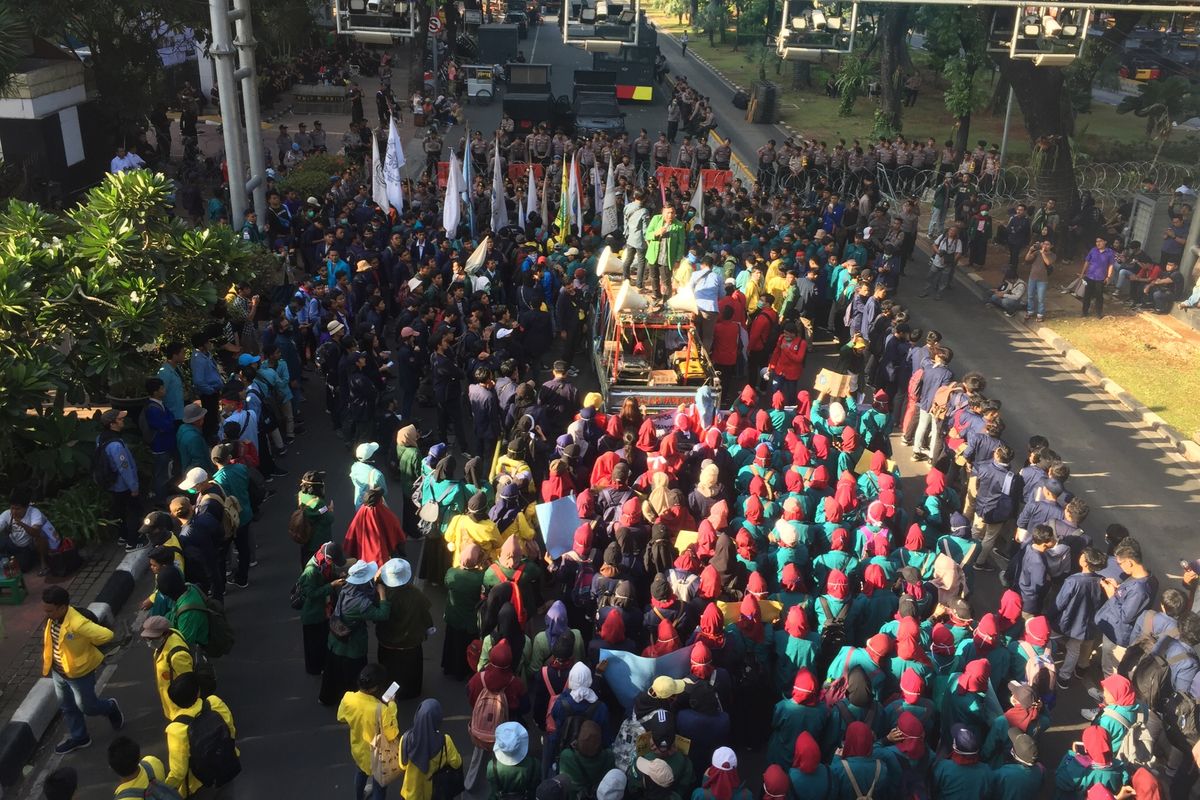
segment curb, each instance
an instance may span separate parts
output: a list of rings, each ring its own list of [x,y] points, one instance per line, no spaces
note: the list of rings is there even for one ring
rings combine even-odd
[[[8,722],[0,728],[0,786],[10,787],[21,779],[25,765],[36,751],[42,738],[58,716],[58,702],[51,677],[37,680]],[[147,547],[126,555],[106,581],[94,601],[87,607],[105,625],[112,628],[117,614],[132,595],[136,582],[148,571],[149,551]]]
[[[1164,448],[1194,463],[1200,463],[1200,441],[1186,436],[1171,426],[1157,414],[1117,383],[1109,378],[1084,354],[1071,346],[1070,342],[1060,336],[1048,327],[1018,326],[1024,327],[1056,352],[1072,370],[1087,379],[1097,388],[1124,407],[1136,417],[1140,423],[1167,439]],[[979,274],[973,271],[959,276],[960,282],[966,283],[977,292],[982,299],[986,299],[989,289]]]

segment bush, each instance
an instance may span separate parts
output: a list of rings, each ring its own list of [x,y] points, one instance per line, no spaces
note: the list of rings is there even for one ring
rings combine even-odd
[[[283,193],[295,189],[302,199],[313,196],[319,199],[324,197],[329,187],[329,176],[340,175],[345,168],[345,160],[341,155],[310,155],[283,178],[278,185]]]
[[[108,518],[109,506],[107,494],[88,478],[58,493],[54,498],[39,504],[60,535],[70,537],[78,544],[99,541],[111,527],[117,524],[117,520]]]

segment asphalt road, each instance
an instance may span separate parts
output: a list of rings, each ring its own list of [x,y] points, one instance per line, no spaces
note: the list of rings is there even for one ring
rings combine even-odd
[[[1162,577],[1178,559],[1196,557],[1194,532],[1200,486],[1195,466],[1167,453],[1116,404],[1076,378],[1039,339],[997,312],[983,308],[973,292],[960,282],[942,303],[917,299],[915,281],[923,278],[923,267],[915,268],[899,295],[921,325],[938,328],[955,352],[955,371],[980,370],[989,380],[988,394],[1004,401],[1005,438],[1020,452],[1029,435],[1043,433],[1072,466],[1071,490],[1087,499],[1093,509],[1085,527],[1098,540],[1109,523],[1123,522],[1141,541],[1154,571]],[[299,620],[288,604],[288,591],[298,572],[298,556],[285,531],[296,481],[305,469],[326,469],[337,509],[336,534],[341,536],[353,506],[349,479],[350,453],[333,435],[318,402],[308,403],[309,433],[296,442],[285,463],[292,474],[273,483],[278,492],[255,527],[260,563],[251,573],[251,588],[228,592],[228,611],[239,638],[233,653],[218,662],[221,695],[229,704],[237,721],[244,766],[233,796],[320,798],[351,795],[354,769],[349,759],[346,731],[316,699],[318,680],[303,674]],[[145,751],[165,757],[164,722],[153,686],[150,652],[137,639],[111,656],[105,670],[105,692],[119,699],[127,717],[127,733],[142,743]],[[38,798],[44,773],[63,762],[79,769],[82,798],[103,798],[114,783],[103,754],[111,735],[104,721],[91,721],[94,746],[61,759],[50,751],[62,733],[61,723],[50,733],[17,797]],[[744,158],[779,131],[772,126],[749,126],[727,101],[730,90],[691,59],[684,63],[674,42],[662,41],[672,72],[684,71],[699,89],[715,99],[720,132],[733,133],[735,150]],[[447,729],[461,746],[467,746],[465,686],[442,678],[439,667],[441,635],[426,645],[425,692],[442,700]],[[590,55],[552,36],[556,29],[546,23],[523,44],[530,61],[552,61],[556,93],[569,93],[570,71],[590,66]],[[1074,712],[1086,703],[1079,684],[1059,704],[1050,738],[1043,742],[1043,760],[1053,767],[1081,720]],[[662,97],[647,106],[627,105],[629,129],[645,127],[654,132],[665,123]],[[906,449],[898,445],[897,455],[910,499],[918,495],[923,468],[912,462]],[[470,110],[470,127],[489,130],[499,122],[500,104]],[[993,607],[998,592],[994,578],[983,576],[975,600],[983,607]],[[830,347],[817,346],[807,376],[829,360]],[[439,624],[443,595],[436,588],[429,592]],[[406,725],[418,703],[402,703],[400,719]],[[747,758],[744,774],[753,780],[756,758]],[[309,377],[308,395],[318,397],[317,378]],[[431,411],[422,408],[418,422],[430,422]]]

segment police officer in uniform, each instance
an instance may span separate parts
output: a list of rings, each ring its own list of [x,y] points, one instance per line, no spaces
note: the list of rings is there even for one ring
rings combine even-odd
[[[728,170],[730,165],[732,151],[727,139],[717,146],[712,153],[712,157],[715,168],[721,170]]]
[[[647,130],[643,128],[632,144],[634,168],[639,176],[643,176],[648,170],[648,165],[652,147],[652,143],[648,136]]]
[[[437,165],[440,160],[443,147],[443,142],[435,130],[430,127],[427,132],[422,145],[426,158],[425,172],[430,178],[435,178],[437,174]]]
[[[660,132],[658,140],[652,145],[652,159],[651,169],[656,171],[659,166],[670,166],[670,161],[672,148],[666,133]]]

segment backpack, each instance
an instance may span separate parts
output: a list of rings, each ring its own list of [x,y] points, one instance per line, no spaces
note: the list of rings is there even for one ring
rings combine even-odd
[[[1024,547],[1020,547],[1015,551],[1003,570],[1000,575],[1000,582],[1003,587],[1008,588],[1012,588],[1016,586],[1018,582],[1024,554]]]
[[[294,510],[289,518],[288,529],[289,536],[294,543],[302,546],[307,545],[313,534],[313,526],[306,514],[304,508],[301,507]]]
[[[204,786],[220,787],[230,783],[241,771],[241,765],[234,741],[224,719],[210,707],[206,699],[201,701],[201,710],[196,716],[180,715],[174,721],[186,724],[189,747],[189,772],[202,782]]]
[[[953,393],[962,389],[962,384],[953,381],[939,387],[935,392],[930,409],[930,414],[936,419],[941,420],[945,418],[949,407],[949,402]]]
[[[638,718],[632,714],[622,722],[612,746],[616,768],[625,773],[638,757],[638,741],[646,731],[644,725],[656,716],[657,710]]]
[[[213,500],[221,505],[223,513],[221,518],[224,539],[227,543],[232,540],[240,526],[241,508],[240,501],[231,494],[220,495],[215,493],[210,493],[202,496],[201,501]]]
[[[1200,719],[1198,719],[1198,709],[1195,699],[1189,694],[1172,691],[1164,700],[1161,716],[1168,739],[1174,747],[1186,752],[1191,750],[1200,739]]]
[[[840,761],[853,790],[855,796],[854,800],[873,800],[873,793],[879,779],[882,765],[879,760],[875,760],[875,773],[870,786],[865,793],[861,789],[846,759],[842,758]]]
[[[1039,654],[1029,642],[1022,641],[1018,643],[1018,650],[1026,657],[1025,666],[1025,683],[1032,687],[1039,697],[1045,697],[1054,691],[1057,667],[1052,657],[1045,654]]]
[[[551,684],[548,673],[549,667],[544,666],[541,671],[542,680],[549,697],[546,713],[544,719],[544,729],[547,734],[551,734],[555,733],[557,729],[557,725],[551,713],[561,692],[555,692]]]
[[[97,444],[91,458],[90,470],[93,481],[101,488],[107,490],[111,489],[119,477],[119,473],[113,466],[106,452],[106,447],[116,437],[102,437]]]
[[[1160,704],[1166,697],[1171,688],[1170,664],[1166,658],[1153,650],[1153,646],[1144,644],[1136,644],[1128,649],[1119,666],[1120,673],[1128,675],[1138,696],[1148,709],[1158,712]],[[1171,659],[1176,662],[1188,656],[1184,654]]]
[[[337,352],[340,346],[336,341],[330,339],[319,346],[314,357],[319,374],[328,380],[331,377],[337,361]]]
[[[521,596],[519,582],[523,574],[524,565],[519,566],[515,569],[511,578],[506,576],[499,564],[493,563],[489,568],[498,579],[500,583],[512,583],[512,604],[520,625],[525,626],[528,619],[528,614]]]
[[[583,722],[593,719],[593,715],[600,704],[599,700],[589,704],[584,711],[570,714],[565,719],[562,727],[559,731],[558,746],[560,751],[573,746],[576,741]]]
[[[418,517],[417,528],[422,536],[432,536],[440,530],[440,524],[443,513],[442,502],[454,491],[455,485],[451,484],[440,496],[423,504],[418,501]]]
[[[593,601],[592,592],[592,587],[595,576],[594,564],[590,561],[579,561],[576,571],[569,598],[572,605],[580,609],[586,609],[590,607]]]
[[[273,396],[265,395],[254,382],[247,390],[247,396],[252,395],[258,398],[260,409],[260,424],[264,432],[269,433],[279,430],[279,422],[280,416],[276,409],[276,402]]]
[[[851,647],[848,651],[842,666],[842,672],[840,676],[824,686],[821,690],[821,696],[827,707],[831,708],[847,696],[848,688],[848,676],[850,669],[850,660],[856,648]],[[827,672],[828,663],[825,668],[819,674]]]
[[[196,676],[199,683],[201,696],[205,697],[215,693],[217,688],[217,682],[215,670],[204,651],[197,647],[175,646],[167,655],[167,664],[172,680],[176,677],[171,662],[174,654],[181,651],[186,652],[191,656],[193,667],[192,671]]]
[[[1139,713],[1132,723],[1124,717],[1110,709],[1105,709],[1101,717],[1111,720],[1119,725],[1124,731],[1120,746],[1114,755],[1129,764],[1148,766],[1155,760],[1155,749],[1154,738],[1151,734],[1146,723],[1145,712]]]
[[[181,796],[177,791],[166,784],[156,780],[152,770],[144,760],[139,762],[139,767],[145,775],[147,780],[147,785],[146,789],[133,788],[124,790],[115,796],[114,800],[131,800],[136,797],[145,800],[181,800]]]
[[[837,615],[833,615],[827,598],[822,595],[819,599],[825,614],[825,623],[820,633],[816,665],[816,674],[824,674],[828,667],[841,649],[848,644],[849,639],[845,624],[850,612],[851,603],[847,600]],[[846,675],[842,675],[843,684]],[[844,697],[845,685],[842,689]]]
[[[509,720],[509,709],[505,693],[492,691],[485,686],[473,706],[468,730],[472,742],[481,749],[489,749],[494,745],[496,728]]]
[[[214,598],[205,596],[203,610],[208,614],[209,626],[209,642],[204,648],[204,653],[210,658],[218,658],[229,653],[236,639],[224,609],[222,602]],[[178,611],[196,610],[196,607],[186,606]]]

